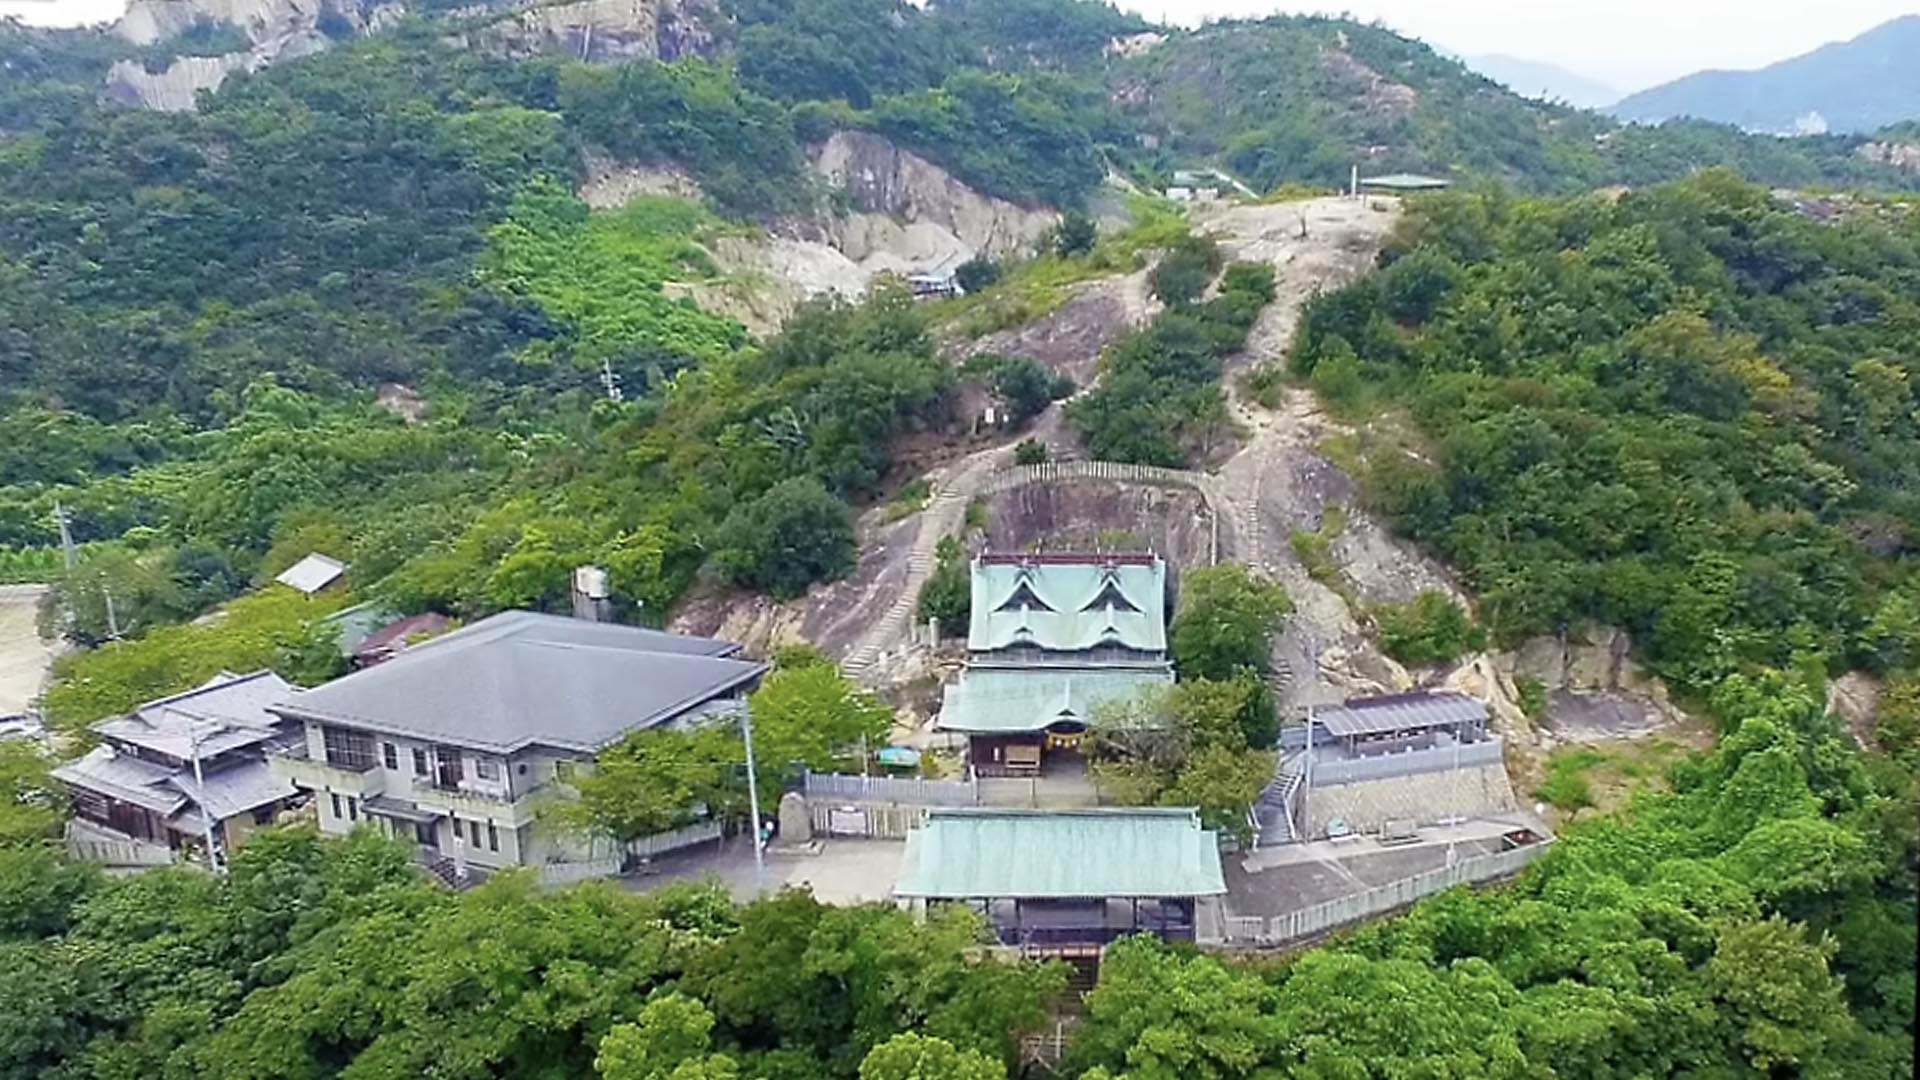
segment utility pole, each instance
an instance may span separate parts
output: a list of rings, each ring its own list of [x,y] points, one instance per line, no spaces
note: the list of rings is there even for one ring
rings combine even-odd
[[[211,809],[206,805],[204,780],[200,754],[201,737],[198,717],[188,720],[191,761],[197,794],[195,801],[201,820],[207,860],[210,871],[216,873],[224,873],[224,867],[215,850]],[[111,607],[109,599],[109,616],[111,621]]]
[[[1311,819],[1309,807],[1313,781],[1313,765],[1315,754],[1313,735],[1315,719],[1315,705],[1307,705],[1306,729],[1305,768],[1300,803],[1300,834],[1302,840],[1311,841]]]
[[[764,892],[764,860],[761,838],[761,819],[757,793],[757,781],[751,713],[751,706],[742,709],[742,724],[745,746],[751,820],[751,838],[754,860],[754,893],[757,898]]]
[[[55,513],[63,552],[65,569],[71,571],[77,563],[77,550],[71,535],[68,514],[60,500],[56,500]]]

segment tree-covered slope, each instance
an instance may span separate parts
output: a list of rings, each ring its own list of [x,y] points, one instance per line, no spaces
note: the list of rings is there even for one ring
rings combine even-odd
[[[1616,198],[1525,200],[1489,191],[1422,201],[1377,275],[1311,305],[1296,343],[1293,367],[1350,410],[1404,406],[1420,432],[1420,458],[1385,451],[1374,457],[1373,491],[1398,525],[1459,565],[1481,598],[1483,618],[1507,641],[1591,621],[1630,627],[1666,676],[1702,689],[1748,666],[1904,671],[1920,659],[1911,553],[1920,518],[1913,390],[1920,373],[1920,225],[1903,204],[1862,204],[1841,220],[1820,221],[1723,172]]]

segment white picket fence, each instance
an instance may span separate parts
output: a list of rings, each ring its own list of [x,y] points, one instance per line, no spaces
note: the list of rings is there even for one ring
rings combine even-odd
[[[925,806],[968,806],[977,804],[980,798],[977,783],[970,781],[931,780],[917,777],[866,776],[809,772],[804,777],[803,792],[808,800],[920,805]]]
[[[562,886],[588,880],[611,877],[621,873],[628,858],[645,860],[700,844],[719,840],[723,835],[723,827],[719,821],[703,821],[672,831],[639,838],[628,842],[619,852],[589,859],[542,864],[537,869],[542,885]]]
[[[1269,919],[1250,916],[1227,916],[1223,921],[1228,943],[1238,945],[1276,945],[1315,937],[1337,928],[1409,905],[1420,899],[1458,885],[1511,877],[1537,858],[1551,845],[1549,841],[1500,852],[1463,859],[1451,865]]]

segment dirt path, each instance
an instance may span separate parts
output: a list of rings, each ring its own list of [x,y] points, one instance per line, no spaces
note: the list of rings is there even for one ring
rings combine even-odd
[[[1399,217],[1397,202],[1327,198],[1278,205],[1222,207],[1197,219],[1195,229],[1216,236],[1229,260],[1265,262],[1276,270],[1276,295],[1255,324],[1244,352],[1229,362],[1225,381],[1230,409],[1247,442],[1218,469],[1230,533],[1227,556],[1262,570],[1284,586],[1297,609],[1276,646],[1275,689],[1285,707],[1334,701],[1351,694],[1404,688],[1410,681],[1406,671],[1372,646],[1349,601],[1407,602],[1423,588],[1451,589],[1445,570],[1394,538],[1357,508],[1355,483],[1317,449],[1327,437],[1350,431],[1324,413],[1310,389],[1285,387],[1278,408],[1268,409],[1241,392],[1241,376],[1258,366],[1284,362],[1305,305],[1321,293],[1343,286],[1371,269],[1380,246]],[[1322,531],[1336,506],[1346,521],[1333,540],[1332,561],[1346,580],[1339,591],[1310,573],[1293,550],[1295,533]]]
[[[39,638],[36,626],[37,606],[47,587],[42,585],[0,585],[0,718],[23,713],[42,689],[56,654],[55,645]]]

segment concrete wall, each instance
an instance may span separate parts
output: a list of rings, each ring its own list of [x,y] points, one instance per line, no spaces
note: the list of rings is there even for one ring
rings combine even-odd
[[[1443,771],[1325,786],[1318,783],[1306,795],[1309,839],[1324,838],[1329,821],[1339,817],[1355,832],[1376,832],[1389,820],[1429,824],[1454,816],[1485,816],[1509,812],[1515,808],[1515,798],[1503,764],[1496,763]]]

